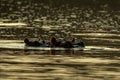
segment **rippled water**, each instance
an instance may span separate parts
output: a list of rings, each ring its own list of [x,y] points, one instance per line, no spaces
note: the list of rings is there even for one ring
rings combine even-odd
[[[95,30],[91,31],[87,30],[75,31],[71,29],[70,35],[74,36],[78,39],[82,38],[86,45],[86,47],[83,51],[77,50],[43,50],[45,49],[37,50],[25,50],[23,40],[25,36],[30,37],[32,38],[41,35],[46,39],[49,40],[50,36],[51,35],[55,33],[56,34],[60,37],[61,36],[66,36],[65,29],[59,30],[47,30],[36,28],[7,28],[1,27],[0,30],[0,38],[1,36],[0,45],[0,80],[119,80],[120,78],[120,34],[119,30],[115,31],[116,32],[106,31],[98,31],[96,32]],[[49,33],[48,35],[46,34]]]

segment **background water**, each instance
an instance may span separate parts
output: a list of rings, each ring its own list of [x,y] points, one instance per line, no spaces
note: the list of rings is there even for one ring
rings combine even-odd
[[[32,28],[27,27],[25,28],[11,28],[1,27],[0,30],[1,33],[0,38],[1,36],[0,45],[0,80],[119,80],[120,78],[120,34],[119,30],[115,32],[105,31],[104,30],[95,32],[94,30],[83,30],[79,32],[74,32],[72,28],[71,31],[70,35],[75,36],[78,40],[82,38],[86,45],[86,47],[84,51],[74,50],[66,50],[62,51],[56,50],[57,51],[51,50],[41,50],[37,51],[31,50],[20,50],[12,48],[13,49],[3,49],[2,47],[6,45],[8,47],[16,46],[18,48],[24,48],[24,45],[23,40],[26,36],[30,38],[36,37],[40,35],[41,35],[47,40],[49,40],[50,36],[54,34],[55,32],[57,37],[58,37],[62,36],[59,34],[65,35],[66,29],[63,28],[59,29],[55,29],[48,31],[45,29],[32,27]],[[59,30],[64,31],[62,32],[60,33],[56,30]],[[67,38],[70,37],[68,34]],[[48,35],[45,33],[49,33]]]
[[[120,80],[120,0],[103,0],[105,1],[99,0],[0,0],[0,80]],[[61,37],[70,40],[74,37],[78,40],[82,40],[86,46],[83,51],[77,50],[47,50],[49,49],[43,50],[44,49],[38,50],[25,50],[23,41],[25,37],[32,38],[37,38],[41,35],[44,40],[49,41],[54,34],[57,38]]]

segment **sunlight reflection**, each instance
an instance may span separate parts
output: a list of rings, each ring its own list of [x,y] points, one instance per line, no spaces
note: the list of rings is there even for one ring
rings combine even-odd
[[[71,35],[83,36],[95,36],[98,37],[96,36],[102,37],[106,37],[104,36],[108,37],[112,36],[116,36],[120,37],[120,35],[119,34],[115,34],[105,33],[74,33]]]

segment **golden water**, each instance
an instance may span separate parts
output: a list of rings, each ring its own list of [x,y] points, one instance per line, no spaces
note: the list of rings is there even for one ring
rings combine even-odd
[[[75,35],[78,39],[82,37],[82,39],[85,43],[86,44],[86,48],[82,51],[76,50],[37,50],[38,51],[30,50],[24,50],[24,46],[23,39],[29,32],[24,32],[24,29],[19,32],[17,32],[17,30],[12,31],[8,30],[9,32],[5,34],[5,32],[1,27],[2,34],[1,32],[0,49],[0,80],[119,80],[120,78],[120,36],[119,32],[114,33],[112,32],[93,32],[85,31],[82,33],[73,33],[70,35]],[[35,36],[35,34],[33,30],[31,37]],[[12,49],[3,49],[3,47],[10,48]],[[47,30],[45,34],[44,32],[44,36],[46,36]],[[40,32],[36,32],[37,35]],[[48,33],[48,38],[50,37]],[[23,32],[25,33],[23,35],[22,32]],[[32,30],[34,29],[29,29]],[[8,35],[10,36],[5,36]],[[16,48],[18,49],[13,49]]]

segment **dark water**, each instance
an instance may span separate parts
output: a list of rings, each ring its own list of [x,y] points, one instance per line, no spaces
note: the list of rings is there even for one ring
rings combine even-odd
[[[42,29],[44,28],[9,28],[1,27],[0,30],[0,38],[1,36],[0,45],[0,80],[119,80],[120,78],[120,33],[119,29],[110,31],[104,30],[100,30],[88,29],[90,30],[82,29],[78,30],[70,28],[66,29],[62,28],[56,28],[58,29],[53,28],[49,31],[48,28]],[[85,42],[86,46],[87,47],[83,50],[85,51],[73,50],[56,50],[58,51],[50,50],[39,50],[39,51],[19,49],[19,48],[24,48],[24,44],[23,41],[24,37],[28,37],[30,38],[37,37],[41,34],[46,40],[50,40],[51,35],[56,34],[57,37],[62,37],[67,36],[64,38],[69,38],[70,36],[71,35],[77,38],[77,39],[81,39]],[[15,48],[9,49],[3,49],[4,46],[11,47],[17,47],[18,49],[13,49]]]

